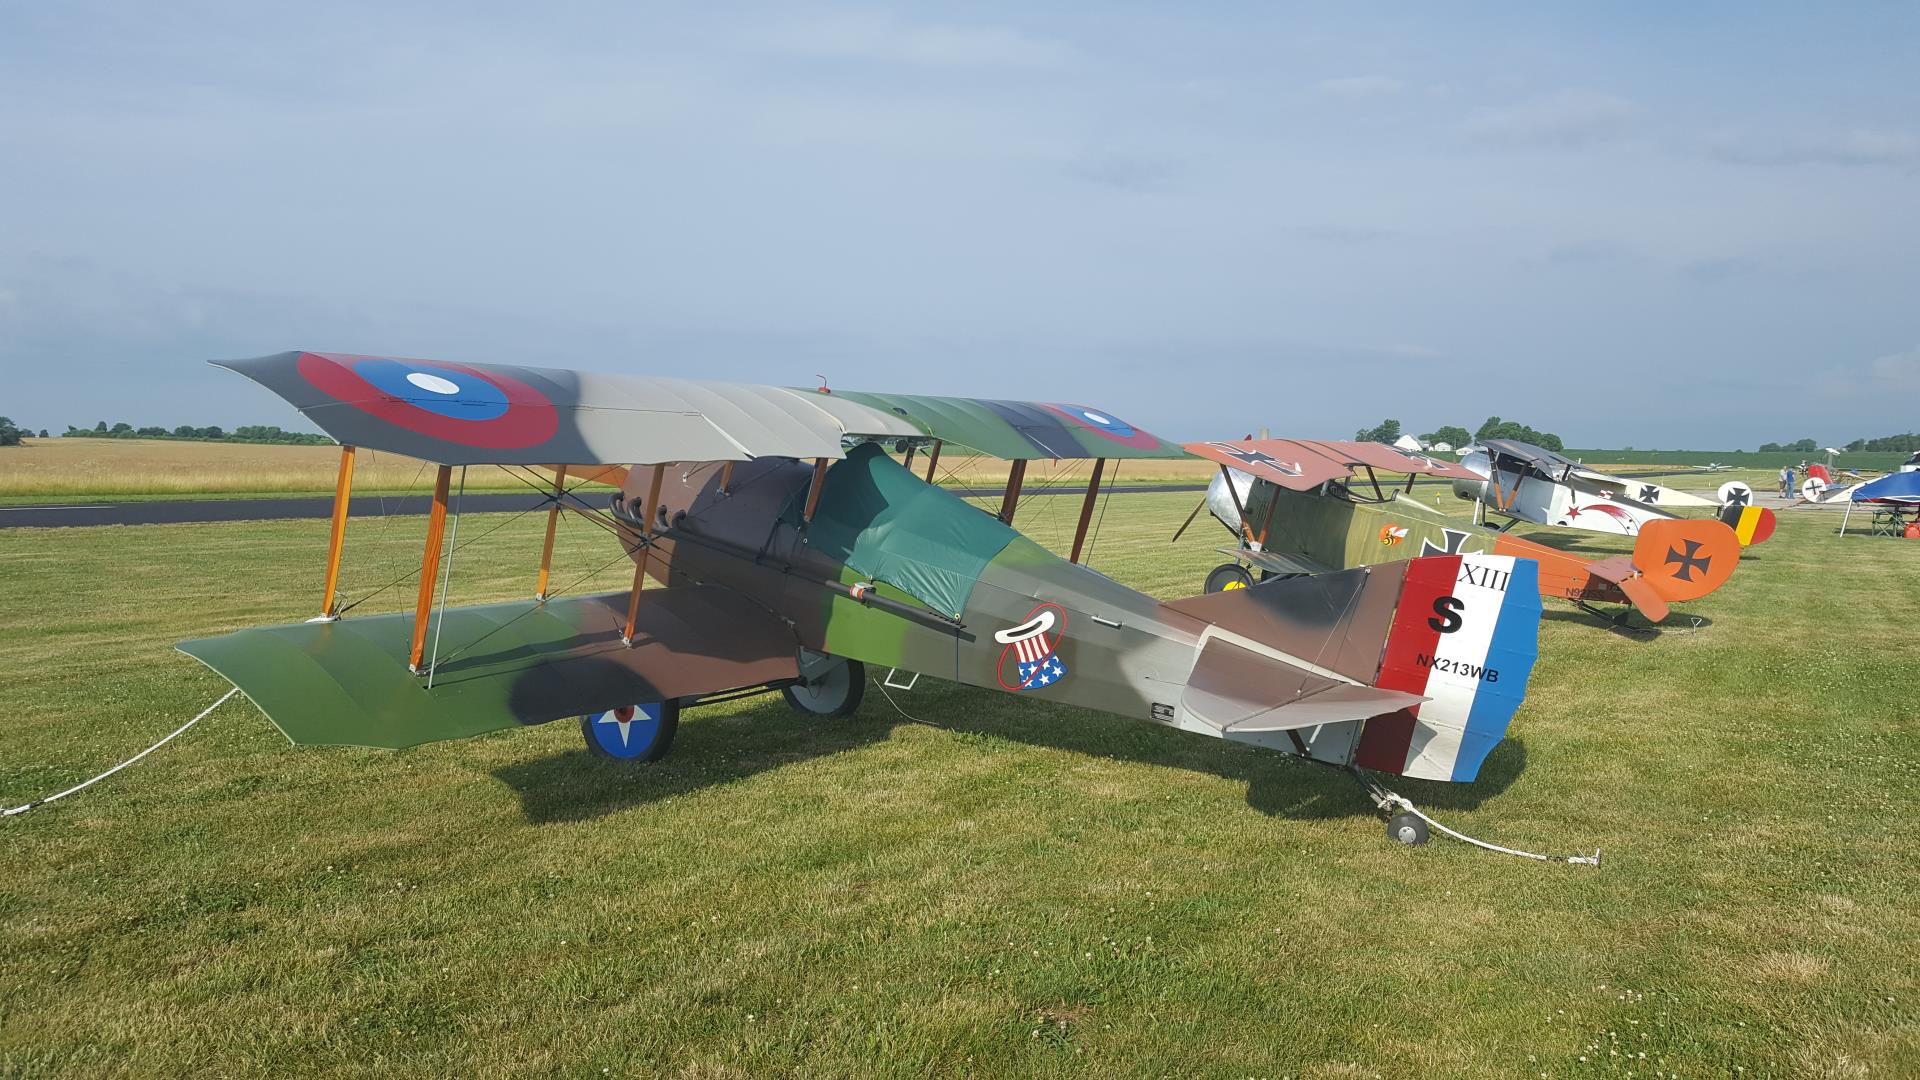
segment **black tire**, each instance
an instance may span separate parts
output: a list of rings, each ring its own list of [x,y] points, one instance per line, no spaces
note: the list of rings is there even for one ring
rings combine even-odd
[[[1220,564],[1208,573],[1203,591],[1208,594],[1250,586],[1255,582],[1252,574],[1238,563]]]
[[[782,689],[782,694],[790,708],[803,715],[819,718],[836,718],[849,716],[857,710],[863,700],[866,681],[864,665],[857,660],[839,659],[832,667],[808,681],[787,686]]]
[[[626,764],[648,764],[661,760],[670,752],[677,730],[680,713],[680,704],[676,699],[660,703],[660,721],[650,743],[638,748],[636,753],[623,753],[603,742],[601,735],[596,733],[596,718],[605,714],[595,714],[581,717],[581,729],[588,751],[597,757]]]
[[[1429,831],[1426,821],[1411,813],[1403,812],[1393,816],[1387,823],[1387,835],[1393,841],[1410,846],[1424,845],[1429,840]]]

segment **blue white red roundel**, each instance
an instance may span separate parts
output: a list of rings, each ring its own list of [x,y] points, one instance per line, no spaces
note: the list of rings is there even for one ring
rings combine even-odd
[[[661,707],[657,702],[632,706],[624,706],[590,716],[587,727],[588,737],[609,756],[621,759],[639,758],[652,749],[661,732]]]
[[[1140,430],[1109,414],[1080,405],[1057,403],[1043,403],[1043,407],[1085,430],[1091,431],[1111,441],[1134,448],[1152,449],[1160,446],[1157,437]]]
[[[406,430],[460,445],[490,449],[520,449],[551,440],[558,427],[555,405],[539,390],[501,372],[448,362],[379,357],[302,353],[297,366],[301,376],[323,393]]]

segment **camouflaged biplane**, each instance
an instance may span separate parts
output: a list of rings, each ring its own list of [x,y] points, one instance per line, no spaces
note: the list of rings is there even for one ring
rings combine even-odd
[[[1481,481],[1480,475],[1465,466],[1367,441],[1247,440],[1187,444],[1186,450],[1220,464],[1203,505],[1237,537],[1237,546],[1221,550],[1236,560],[1215,568],[1205,583],[1208,593],[1245,587],[1256,580],[1381,565],[1421,556],[1479,552],[1531,560],[1538,565],[1537,584],[1543,595],[1569,600],[1594,614],[1593,601],[1629,604],[1653,623],[1667,618],[1670,603],[1696,599],[1723,585],[1739,559],[1739,544],[1730,528],[1719,520],[1657,519],[1640,527],[1633,554],[1594,561],[1487,526],[1468,525],[1411,497],[1415,477],[1427,476],[1462,484]],[[1405,484],[1381,482],[1380,473],[1404,475]]]
[[[221,365],[263,383],[343,445],[320,618],[179,645],[232,682],[293,742],[397,748],[578,716],[588,747],[612,758],[652,762],[668,752],[683,708],[775,689],[803,714],[844,716],[859,704],[871,668],[904,689],[921,675],[1071,705],[1346,766],[1441,780],[1472,781],[1521,701],[1534,658],[1540,606],[1532,560],[1461,552],[1162,603],[1079,563],[1107,460],[1183,456],[1181,449],[1106,413],[1079,405],[824,391],[318,353],[289,353]],[[552,496],[537,586],[525,601],[450,608],[437,596],[454,469],[482,463],[537,470]],[[439,464],[413,613],[338,618],[336,592],[356,447],[395,452]],[[561,512],[588,514],[604,525],[636,564],[631,590],[579,598],[547,594],[554,525]],[[1028,460],[1091,459],[1094,463],[1069,557],[1052,554],[1012,528]],[[943,449],[1011,461],[999,514],[985,511],[932,483]],[[620,485],[606,506],[591,505],[567,482],[585,476]],[[1425,823],[1403,813],[1388,831],[1407,843],[1425,839]]]

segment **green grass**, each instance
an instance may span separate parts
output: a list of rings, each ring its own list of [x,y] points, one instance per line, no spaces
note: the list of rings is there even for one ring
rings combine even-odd
[[[1677,613],[1677,632],[1635,641],[1551,601],[1530,697],[1476,785],[1396,784],[1447,823],[1500,842],[1547,851],[1606,848],[1600,870],[1521,862],[1446,842],[1399,849],[1346,779],[1292,759],[1084,712],[938,683],[898,696],[911,722],[874,691],[855,717],[822,725],[767,698],[689,712],[673,756],[651,769],[617,768],[589,758],[570,723],[397,753],[292,749],[243,701],[97,788],[0,825],[0,1075],[814,1075],[1627,1076],[1880,1076],[1920,1071],[1916,799],[1920,792],[1911,618],[1920,600],[1920,543],[1831,535],[1837,518],[1796,511],[1720,592]],[[170,649],[176,639],[307,616],[318,601],[323,521],[0,532],[0,792],[13,804],[86,778],[154,740],[225,691],[222,681]],[[1169,547],[1191,495],[1115,497],[1094,563],[1162,597],[1193,593],[1225,534],[1209,523]],[[473,544],[456,559],[455,602],[529,594],[540,519],[530,515]],[[355,524],[346,592],[358,596],[417,558],[419,520]],[[557,581],[602,565],[611,545],[577,522],[562,537]],[[1070,529],[1070,499],[1022,521],[1054,544]],[[411,601],[403,584],[360,609],[395,610]],[[472,517],[461,528],[469,540],[505,519]],[[1558,533],[1598,555],[1624,545]]]

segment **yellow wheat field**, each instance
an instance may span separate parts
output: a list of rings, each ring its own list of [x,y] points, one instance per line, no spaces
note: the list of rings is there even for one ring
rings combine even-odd
[[[0,498],[329,493],[334,489],[339,457],[337,447],[142,440],[30,438],[24,446],[0,449]],[[433,466],[416,459],[362,449],[357,457],[354,490],[368,493],[423,489],[432,485]],[[1215,467],[1197,459],[1179,460],[1133,460],[1110,463],[1105,480],[1114,483],[1204,482]],[[946,453],[938,460],[938,481],[993,488],[1006,482],[1007,462]],[[1084,486],[1092,462],[1038,460],[1028,464],[1026,487],[1052,484]],[[494,466],[475,466],[467,473],[468,490],[518,490],[526,485],[516,476]],[[924,476],[926,456],[915,455],[914,470]]]

